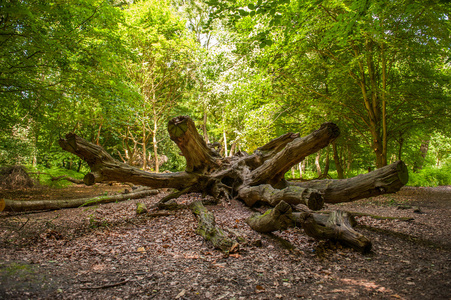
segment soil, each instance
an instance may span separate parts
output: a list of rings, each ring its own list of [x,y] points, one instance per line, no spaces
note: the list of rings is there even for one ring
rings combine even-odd
[[[397,193],[339,205],[327,205],[326,210],[337,209],[366,214],[357,216],[357,230],[372,239],[373,251],[365,255],[331,241],[316,241],[306,236],[299,227],[267,235],[254,232],[244,221],[253,211],[237,201],[207,207],[215,214],[217,224],[232,236],[239,235],[242,239],[238,253],[226,254],[216,250],[196,233],[197,221],[188,208],[157,215],[155,209],[150,209],[148,214],[136,215],[136,203],[140,202],[150,207],[167,194],[163,193],[142,199],[71,209],[30,213],[0,213],[0,299],[418,299],[451,299],[451,185],[432,188],[405,187]],[[56,190],[52,189],[0,191],[0,198],[21,199],[48,199],[79,198],[123,191],[126,186],[106,186],[91,187],[77,186]],[[187,204],[202,197],[198,194],[190,194],[177,199],[178,204]]]

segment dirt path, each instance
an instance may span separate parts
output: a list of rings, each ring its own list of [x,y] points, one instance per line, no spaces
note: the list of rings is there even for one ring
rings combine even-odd
[[[157,202],[163,194],[142,199],[91,207],[27,214],[0,214],[0,299],[193,299],[451,299],[451,186],[432,188],[403,188],[398,194],[377,197],[349,204],[330,205],[325,209],[339,209],[388,217],[404,217],[412,220],[387,219],[381,220],[366,216],[357,217],[360,231],[373,241],[373,251],[366,256],[332,242],[317,242],[308,237],[298,227],[271,235],[261,235],[251,230],[244,221],[251,212],[239,202],[209,207],[215,214],[218,224],[240,234],[247,241],[237,254],[226,256],[214,250],[195,233],[196,221],[188,210],[181,210],[165,217],[135,216],[136,202],[143,202],[149,206]],[[178,199],[179,203],[186,203],[201,197],[195,194]],[[281,238],[295,246],[294,250],[284,249]],[[107,186],[102,190],[83,191],[92,194],[109,192]],[[49,198],[62,196],[49,192]]]

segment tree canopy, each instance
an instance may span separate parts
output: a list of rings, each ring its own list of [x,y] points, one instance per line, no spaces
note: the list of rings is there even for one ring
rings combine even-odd
[[[317,156],[317,166],[328,169],[330,151],[333,170],[340,178],[355,169],[379,168],[402,158],[412,170],[428,165],[441,166],[449,162],[450,70],[451,28],[449,24],[450,4],[446,1],[363,1],[239,0],[116,1],[82,0],[73,1],[5,0],[0,5],[0,164],[60,166],[76,158],[61,151],[55,142],[65,133],[73,132],[105,148],[117,158],[145,169],[183,170],[183,160],[170,140],[165,127],[169,119],[181,114],[191,115],[206,142],[219,144],[224,157],[240,151],[252,152],[257,147],[288,131],[307,134],[324,122],[331,121],[339,125],[343,135]],[[307,168],[315,167],[314,158],[306,157]]]

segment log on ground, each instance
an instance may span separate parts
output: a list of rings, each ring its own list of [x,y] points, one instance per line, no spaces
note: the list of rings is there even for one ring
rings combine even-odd
[[[224,252],[229,252],[236,248],[237,244],[224,233],[223,230],[217,227],[215,221],[214,215],[205,208],[201,201],[196,201],[189,205],[191,210],[198,219],[198,227],[196,231],[201,236],[206,240],[211,242],[215,248],[220,250]]]
[[[19,212],[27,211],[50,210],[54,210],[66,208],[74,208],[82,206],[94,205],[103,203],[107,203],[132,199],[137,199],[158,194],[160,191],[153,189],[147,189],[143,190],[139,190],[135,192],[126,194],[120,194],[108,196],[101,196],[90,198],[71,199],[63,200],[18,200],[0,199],[0,207],[4,207],[4,211]]]
[[[372,249],[372,244],[370,240],[360,233],[354,230],[352,226],[356,224],[352,216],[346,212],[342,211],[334,211],[328,214],[306,213],[295,213],[294,216],[296,223],[301,225],[306,234],[316,239],[326,239],[338,241],[363,253],[367,253]]]
[[[408,171],[406,166],[401,160],[397,162],[365,174],[362,174],[352,178],[346,179],[333,179],[315,180],[304,182],[290,182],[289,186],[295,186],[314,189],[322,193],[326,203],[333,203],[350,202],[383,194],[394,193],[400,190],[408,181]]]
[[[268,210],[263,214],[255,214],[246,220],[250,227],[256,231],[263,233],[267,233],[279,230],[284,230],[292,226],[296,223],[292,214],[292,209],[290,205],[284,201],[280,201],[273,209]]]
[[[282,201],[292,205],[303,204],[313,210],[318,210],[322,208],[324,203],[324,199],[318,191],[295,186],[291,186],[283,189],[274,189],[269,183],[251,187],[247,186],[243,187],[239,190],[238,196],[249,206],[252,206],[259,201],[266,203],[272,206],[275,206]]]

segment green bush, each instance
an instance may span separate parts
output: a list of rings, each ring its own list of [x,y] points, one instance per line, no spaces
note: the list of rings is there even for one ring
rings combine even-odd
[[[48,186],[55,188],[63,188],[72,185],[73,183],[66,180],[59,180],[53,181],[52,178],[56,178],[60,176],[66,176],[78,179],[83,179],[84,175],[83,173],[80,173],[73,170],[68,170],[64,168],[56,168],[58,167],[47,168],[38,165],[38,166],[34,168],[32,167],[28,167],[32,176],[37,180],[38,180],[40,184]]]
[[[426,167],[422,169],[418,172],[414,172],[410,171],[409,174],[409,180],[407,185],[412,186],[436,186],[451,185],[451,166],[447,165],[449,166],[444,166],[439,168],[435,167]]]

